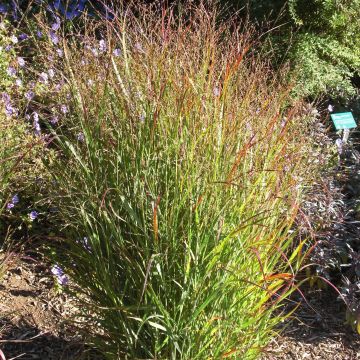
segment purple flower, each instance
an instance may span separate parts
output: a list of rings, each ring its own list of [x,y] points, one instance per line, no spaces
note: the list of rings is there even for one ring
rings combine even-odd
[[[143,50],[141,43],[137,42],[138,43],[134,43],[136,44],[134,45],[136,50],[142,52],[140,51],[144,51]]]
[[[53,78],[55,75],[55,73],[53,69],[49,69],[48,72],[48,76],[49,74],[50,78]]]
[[[39,121],[39,116],[37,112],[34,112],[33,115],[34,121],[37,122]]]
[[[10,66],[9,68],[8,66],[7,73],[8,75],[14,77],[16,76],[16,72],[15,68],[14,68]]]
[[[13,44],[17,44],[18,42],[18,38],[14,35],[12,35],[10,39]]]
[[[36,135],[40,135],[41,131],[41,128],[39,122],[39,116],[37,112],[34,112],[33,115],[34,120],[33,123],[34,130]]]
[[[40,81],[41,82],[45,84],[49,83],[48,82],[48,74],[46,72],[42,72],[39,77]]]
[[[94,56],[97,57],[98,55],[98,50],[94,48],[91,49],[91,50]]]
[[[64,273],[62,269],[59,265],[55,264],[51,269],[51,272],[57,279],[59,285],[66,285],[68,282],[68,278]]]
[[[18,194],[16,194],[12,197],[11,201],[7,204],[7,209],[11,209],[14,208],[15,205],[19,203],[19,198]]]
[[[17,60],[20,67],[24,67],[25,65],[25,61],[22,57],[18,57]]]
[[[60,109],[63,114],[67,114],[68,113],[68,109],[66,105],[64,104],[62,105],[61,105]]]
[[[59,43],[59,39],[57,35],[54,33],[56,32],[50,31],[50,38],[53,43],[54,45],[55,43],[55,45]]]
[[[60,19],[61,18],[57,17],[56,16],[55,23],[53,23],[51,27],[53,31],[55,31],[59,30],[61,24]]]
[[[18,194],[16,194],[12,197],[11,201],[14,205],[19,203],[20,200]]]
[[[104,39],[101,39],[99,42],[99,48],[100,52],[105,52],[106,50],[106,43]]]
[[[15,84],[19,87],[23,86],[22,85],[22,80],[18,78],[15,80]]]
[[[215,86],[217,87],[214,87],[213,92],[214,96],[219,97],[220,95],[220,91],[219,87]]]
[[[54,265],[51,270],[52,274],[56,276],[60,276],[64,275],[64,274],[63,270],[57,265]]]
[[[8,103],[7,105],[6,103],[5,110],[5,114],[9,117],[13,116],[12,115],[16,116],[18,114],[18,110],[12,106],[12,105]]]
[[[34,122],[35,135],[39,136],[41,133],[41,131],[40,124],[36,122]]]
[[[57,116],[53,116],[50,120],[50,123],[54,125],[58,123],[59,119]]]
[[[21,33],[18,38],[20,41],[26,40],[28,37],[28,35],[24,33]]]
[[[9,104],[11,100],[10,96],[8,96],[10,95],[4,92],[3,94],[2,92],[2,98],[5,103],[5,104]]]
[[[29,215],[30,220],[32,220],[32,221],[36,219],[38,217],[39,213],[36,211],[34,210],[30,212]]]
[[[25,98],[30,101],[34,98],[35,94],[33,91],[30,90],[25,93]]]
[[[38,38],[42,38],[43,35],[41,31],[39,30],[37,30],[36,34]]]
[[[343,151],[343,143],[342,139],[338,138],[335,143],[337,147],[338,153],[341,155]]]
[[[60,48],[56,49],[57,54],[59,57],[63,57],[63,53],[62,49],[58,49]]]
[[[85,138],[83,133],[81,132],[77,134],[77,140],[81,142],[84,142]]]
[[[7,205],[7,209],[9,209],[9,210],[13,208],[14,208],[15,205],[11,202],[10,201]]]
[[[121,56],[121,52],[122,53],[120,49],[117,48],[113,50],[113,55],[116,57]]]
[[[5,52],[6,50],[7,52],[11,50],[12,48],[12,46],[11,45],[7,45],[5,48]]]

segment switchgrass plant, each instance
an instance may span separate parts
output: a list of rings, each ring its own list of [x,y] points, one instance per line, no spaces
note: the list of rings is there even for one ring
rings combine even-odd
[[[184,15],[174,15],[171,9],[156,12],[148,8],[124,11],[111,22],[103,22],[96,28],[89,22],[80,36],[63,37],[61,44],[64,55],[64,67],[57,70],[62,72],[69,90],[67,101],[69,112],[53,133],[52,145],[58,149],[58,159],[50,168],[56,181],[54,192],[64,222],[63,241],[52,241],[55,258],[75,283],[74,293],[82,303],[81,315],[95,336],[93,341],[109,359],[255,359],[273,334],[274,328],[286,315],[278,312],[284,298],[296,288],[295,275],[301,259],[300,247],[294,246],[295,233],[292,227],[311,165],[306,155],[310,142],[300,104],[292,102],[289,96],[291,87],[282,83],[282,74],[273,74],[265,60],[252,55],[254,35],[249,27],[218,20],[217,13],[200,6],[187,8]],[[55,50],[52,43],[44,41],[38,44],[44,58]]]

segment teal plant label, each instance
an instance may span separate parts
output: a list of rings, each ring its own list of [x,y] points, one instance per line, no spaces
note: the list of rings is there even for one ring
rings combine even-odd
[[[355,128],[357,126],[353,116],[351,112],[344,112],[346,113],[341,113],[331,114],[331,117],[336,129],[338,130]]]

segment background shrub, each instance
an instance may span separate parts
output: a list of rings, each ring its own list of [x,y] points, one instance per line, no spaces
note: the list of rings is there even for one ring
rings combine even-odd
[[[296,91],[298,95],[315,97],[321,95],[331,96],[335,98],[350,99],[358,93],[358,89],[353,81],[354,78],[359,76],[360,42],[360,31],[358,19],[360,14],[360,0],[353,0],[341,2],[325,0],[274,0],[270,1],[236,0],[232,4],[239,8],[244,6],[250,13],[251,18],[261,24],[261,28],[267,27],[269,31],[269,49],[275,52],[278,63],[290,61],[298,77],[298,84]]]

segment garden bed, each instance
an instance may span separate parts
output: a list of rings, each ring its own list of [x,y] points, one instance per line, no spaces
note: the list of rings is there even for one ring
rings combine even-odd
[[[76,309],[76,303],[63,293],[59,294],[55,291],[53,279],[46,265],[27,259],[13,264],[7,273],[0,289],[1,316],[0,320],[1,338],[0,347],[7,360],[14,358],[25,360],[31,359],[54,360],[73,360],[77,359],[102,360],[101,356],[89,350],[84,344],[80,329],[68,321]],[[316,360],[352,360],[359,359],[360,349],[360,338],[344,322],[344,306],[339,302],[334,302],[334,295],[332,291],[326,292],[322,290],[310,290],[306,296],[313,309],[304,303],[287,323],[283,334],[273,339],[264,352],[261,360]]]

